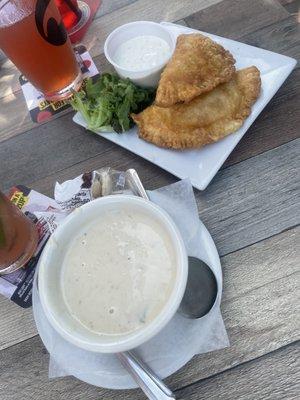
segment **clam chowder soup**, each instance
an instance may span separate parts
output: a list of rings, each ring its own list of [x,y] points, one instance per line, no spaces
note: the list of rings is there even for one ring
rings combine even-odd
[[[121,210],[115,210],[107,211],[96,217],[93,222],[86,226],[70,243],[63,260],[62,277],[62,292],[69,311],[79,322],[91,331],[101,334],[125,334],[136,330],[150,323],[160,312],[166,304],[174,286],[176,275],[176,259],[169,234],[163,226],[143,212],[134,210],[128,207]]]

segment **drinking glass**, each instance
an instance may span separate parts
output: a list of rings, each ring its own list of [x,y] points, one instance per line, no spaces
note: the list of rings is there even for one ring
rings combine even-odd
[[[0,0],[0,47],[22,73],[37,89],[41,91],[47,100],[54,101],[70,97],[73,91],[80,88],[82,81],[82,76],[73,50],[60,14],[56,5],[55,0]]]
[[[28,218],[0,191],[0,274],[5,274],[10,273],[25,265],[33,255],[37,247],[38,241],[38,230],[32,221]]]

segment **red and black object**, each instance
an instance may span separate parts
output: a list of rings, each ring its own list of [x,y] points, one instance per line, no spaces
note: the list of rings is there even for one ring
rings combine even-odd
[[[55,0],[59,10],[62,17],[62,20],[67,30],[70,39],[72,43],[76,43],[81,41],[92,21],[101,3],[101,0]]]
[[[62,17],[62,20],[67,30],[73,28],[77,25],[80,20],[82,16],[82,11],[81,11],[77,0],[55,0],[55,2],[57,6]]]

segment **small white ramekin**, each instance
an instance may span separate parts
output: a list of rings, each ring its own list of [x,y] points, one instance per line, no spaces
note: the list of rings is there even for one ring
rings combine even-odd
[[[123,78],[128,78],[141,87],[157,87],[160,77],[162,71],[172,55],[175,48],[175,40],[171,33],[164,27],[161,24],[149,21],[138,21],[122,25],[113,31],[112,31],[105,41],[104,48],[104,52],[107,59],[114,67],[119,76]],[[114,61],[114,55],[118,46],[128,40],[141,35],[151,35],[159,37],[167,42],[170,47],[170,57],[157,66],[138,71],[133,71],[123,68]]]
[[[57,332],[68,341],[81,348],[91,351],[105,353],[114,353],[128,350],[137,347],[157,334],[170,320],[178,309],[185,290],[188,272],[187,256],[184,244],[180,234],[174,222],[165,211],[155,204],[137,197],[125,195],[113,195],[94,200],[80,207],[70,214],[51,236],[45,247],[40,260],[38,274],[38,286],[41,303],[46,316],[50,323]],[[108,210],[120,209],[124,206],[143,211],[162,225],[171,240],[176,258],[176,277],[173,289],[167,302],[155,319],[144,327],[132,333],[121,335],[101,335],[91,332],[70,314],[64,300],[62,290],[62,261],[64,257],[69,243],[84,226],[89,224],[97,217]]]

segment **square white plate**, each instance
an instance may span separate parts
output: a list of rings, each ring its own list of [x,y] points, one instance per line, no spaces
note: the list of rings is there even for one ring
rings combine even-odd
[[[174,24],[162,22],[162,24],[176,37],[180,34],[185,33],[200,32],[210,37],[232,53],[236,61],[236,68],[239,69],[254,65],[259,69],[261,73],[262,87],[261,94],[259,98],[252,108],[252,113],[246,120],[243,126],[235,133],[230,135],[216,143],[208,145],[201,149],[180,151],[160,148],[139,138],[136,126],[126,133],[122,134],[117,134],[113,132],[103,133],[98,133],[99,135],[144,158],[150,161],[178,177],[182,179],[188,177],[190,178],[193,186],[200,190],[204,190],[216,174],[226,159],[263,109],[283,83],[296,65],[296,60],[286,56],[251,46],[235,41],[204,32],[199,31]],[[73,117],[73,121],[86,128],[85,119],[78,113]]]

